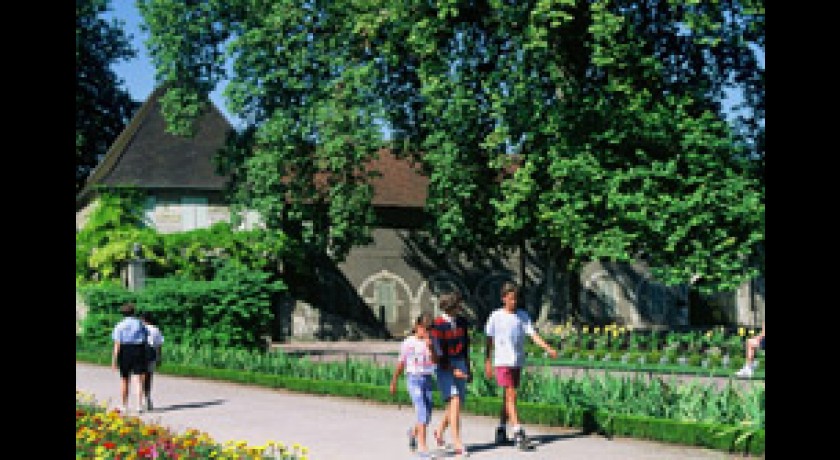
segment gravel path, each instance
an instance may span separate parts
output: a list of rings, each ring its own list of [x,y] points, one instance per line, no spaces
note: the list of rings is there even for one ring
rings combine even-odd
[[[408,452],[405,431],[415,418],[411,406],[395,406],[344,398],[302,394],[280,389],[271,389],[224,382],[196,379],[158,374],[155,378],[154,398],[155,410],[140,415],[143,419],[180,431],[191,427],[206,432],[216,441],[241,440],[255,446],[271,440],[301,444],[309,449],[309,458],[313,460],[376,460],[414,458]],[[542,444],[533,452],[521,452],[507,446],[497,447],[492,442],[496,418],[464,414],[463,419],[463,437],[473,459],[582,460],[663,460],[678,459],[703,460],[744,459],[742,455],[732,455],[713,450],[625,438],[607,439],[597,435],[583,435],[575,429],[525,425],[528,433]],[[97,399],[115,406],[119,396],[119,377],[108,367],[76,362],[76,389],[95,395]],[[432,419],[434,425],[440,420],[439,408],[435,408]],[[130,401],[135,402],[136,388],[132,385]],[[445,452],[438,458],[448,458]]]

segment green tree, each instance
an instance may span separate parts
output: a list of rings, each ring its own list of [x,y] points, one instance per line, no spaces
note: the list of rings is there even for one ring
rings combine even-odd
[[[475,247],[495,238],[511,245],[528,238],[566,270],[576,271],[584,261],[602,259],[630,261],[644,254],[658,277],[667,284],[681,284],[701,274],[699,288],[706,292],[732,288],[759,269],[749,263],[764,238],[764,188],[760,164],[763,160],[763,72],[755,53],[764,49],[763,2],[541,0],[528,2],[401,1],[376,32],[385,65],[387,108],[399,145],[420,152],[431,174],[428,208],[435,220],[433,233],[444,247]],[[729,125],[721,103],[727,88],[741,88],[751,124]]]
[[[161,79],[173,83],[170,119],[174,127],[190,119],[199,99],[225,77],[231,80],[225,92],[235,113],[250,124],[233,143],[224,161],[236,178],[239,202],[259,210],[270,227],[296,228],[299,236],[341,258],[353,244],[364,241],[371,221],[369,176],[362,167],[375,153],[379,138],[375,121],[382,116],[391,130],[397,154],[418,156],[430,177],[427,209],[432,217],[431,232],[443,249],[467,251],[492,246],[512,247],[530,239],[563,269],[575,271],[583,261],[597,259],[628,261],[645,254],[655,273],[667,284],[684,283],[701,274],[703,291],[729,289],[758,270],[748,261],[764,241],[763,159],[764,71],[755,54],[764,50],[764,1],[756,0],[727,1],[677,0],[392,1],[269,2],[152,0],[139,2],[151,34],[151,48]],[[731,87],[743,90],[747,117],[730,124],[721,102]],[[225,73],[224,57],[231,58],[231,73]]]
[[[76,146],[76,194],[82,190],[86,179],[124,127],[139,104],[131,99],[130,95],[123,87],[124,83],[109,66],[119,61],[136,57],[136,50],[130,47],[129,39],[123,31],[120,20],[105,21],[101,16],[109,10],[110,0],[76,0],[76,7]]]
[[[206,94],[223,78],[231,79],[224,91],[231,111],[247,122],[247,126],[233,137],[220,163],[224,171],[231,174],[235,208],[257,210],[268,229],[282,229],[314,251],[331,254],[340,261],[353,245],[370,241],[369,228],[373,222],[371,174],[365,167],[381,145],[381,131],[376,125],[379,103],[369,82],[377,78],[365,38],[354,30],[357,10],[348,2],[244,1],[185,2],[173,0],[138,1],[150,35],[149,50],[158,71],[158,79],[170,85],[162,101],[164,114],[173,133],[187,134]],[[231,75],[225,74],[224,57],[231,56]]]

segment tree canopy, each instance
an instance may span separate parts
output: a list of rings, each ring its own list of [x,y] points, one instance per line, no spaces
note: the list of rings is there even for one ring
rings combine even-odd
[[[151,34],[149,45],[161,80],[172,84],[166,114],[173,130],[187,132],[202,97],[224,79],[230,108],[249,124],[230,147],[224,163],[235,174],[238,202],[260,212],[270,227],[298,228],[300,237],[341,259],[353,245],[366,241],[372,222],[370,175],[363,167],[382,144],[380,124],[386,125],[394,152],[420,160],[430,178],[427,206],[431,233],[443,249],[462,250],[532,241],[567,269],[577,269],[582,261],[602,259],[628,261],[644,257],[662,282],[673,285],[700,278],[703,291],[728,289],[764,269],[754,259],[764,242],[764,68],[758,57],[764,53],[764,2],[759,0],[727,1],[682,0],[386,1],[207,1],[146,0],[138,2]],[[727,89],[743,93],[742,117],[730,123],[722,103]]]
[[[131,99],[121,80],[110,67],[114,62],[135,57],[136,53],[118,20],[107,21],[102,17],[110,8],[110,0],[76,0],[76,133],[75,137],[76,155],[76,193],[81,191],[88,176],[125,126],[139,104]]]

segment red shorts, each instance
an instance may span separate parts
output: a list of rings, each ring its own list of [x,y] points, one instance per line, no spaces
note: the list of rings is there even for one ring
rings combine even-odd
[[[504,387],[509,387],[518,388],[520,382],[521,368],[519,367],[497,366],[495,369],[496,380],[499,386]]]

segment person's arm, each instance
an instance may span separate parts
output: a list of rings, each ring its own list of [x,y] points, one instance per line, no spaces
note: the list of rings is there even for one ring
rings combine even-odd
[[[534,333],[530,336],[533,341],[544,350],[548,353],[551,358],[556,358],[558,354],[556,350],[543,340],[543,339],[535,330]]]
[[[399,377],[402,373],[405,367],[405,361],[399,361],[394,371],[390,384],[390,392],[392,395],[396,393],[396,389],[397,383]]]
[[[118,341],[114,341],[114,343],[112,355],[112,364],[111,366],[113,370],[117,370],[117,359],[119,351],[120,346],[120,342]]]
[[[493,343],[493,339],[491,336],[487,336],[485,343],[485,373],[488,378],[492,378],[492,359]]]

